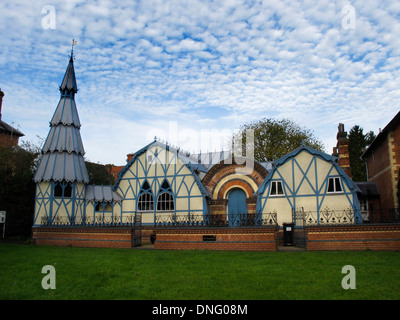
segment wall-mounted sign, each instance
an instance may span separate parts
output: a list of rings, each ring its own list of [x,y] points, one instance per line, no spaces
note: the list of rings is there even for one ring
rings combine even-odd
[[[5,223],[6,215],[6,211],[0,211],[0,223]]]

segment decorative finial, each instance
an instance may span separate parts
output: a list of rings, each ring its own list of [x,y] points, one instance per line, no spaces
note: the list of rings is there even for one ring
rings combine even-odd
[[[74,45],[78,44],[76,43],[78,42],[73,39],[72,42],[71,55],[71,59],[73,57],[73,53]]]

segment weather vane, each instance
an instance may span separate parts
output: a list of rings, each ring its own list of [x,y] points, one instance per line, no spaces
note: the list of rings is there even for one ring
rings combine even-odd
[[[76,43],[78,42],[73,39],[72,41],[71,56],[72,57],[73,57],[73,53],[74,45],[78,44]]]

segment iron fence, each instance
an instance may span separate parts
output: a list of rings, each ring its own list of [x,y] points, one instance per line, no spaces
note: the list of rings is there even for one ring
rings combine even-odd
[[[202,214],[176,214],[174,213],[165,215],[165,214],[156,215],[155,224],[156,227],[208,227],[236,227],[259,226],[272,226],[277,225],[277,215],[275,211],[271,213],[257,214],[208,214],[204,215]]]
[[[226,227],[236,227],[277,225],[277,212],[258,214],[208,214],[176,213],[172,212],[167,214],[164,213],[155,215],[154,224],[155,227],[191,227],[201,226]],[[41,226],[80,226],[93,227],[98,226],[119,227],[134,227],[137,219],[135,223],[135,213],[123,217],[117,216],[106,217],[101,215],[83,218],[79,217],[72,218],[66,217],[56,217],[52,220],[47,217],[42,217],[41,222]],[[141,223],[144,221],[141,218]]]
[[[51,220],[47,217],[41,217],[41,226],[85,226],[89,227],[94,226],[112,226],[131,227],[135,225],[135,214],[131,214],[122,218],[120,216],[106,217],[98,216],[94,217],[84,217],[86,218],[79,217],[71,218],[63,216],[64,217],[58,217],[58,216]]]
[[[350,208],[342,210],[333,210],[327,207],[325,209],[318,211],[314,211],[304,210],[303,208],[296,210],[296,216],[301,217],[301,220],[304,220],[304,226],[313,225],[342,225],[358,223],[363,223],[361,215],[354,214],[354,211]]]

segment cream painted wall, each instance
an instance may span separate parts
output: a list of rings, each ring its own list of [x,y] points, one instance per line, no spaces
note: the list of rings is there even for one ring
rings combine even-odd
[[[277,211],[278,224],[292,221],[292,209],[298,210],[302,208],[306,211],[316,212],[327,207],[331,210],[340,211],[346,210],[352,207],[353,195],[345,180],[341,177],[335,166],[321,157],[315,156],[304,150],[292,158],[287,159],[282,165],[276,168],[260,199],[261,212],[266,213]],[[338,193],[327,193],[327,186],[328,177],[340,177],[343,191]],[[270,195],[271,181],[282,181],[285,195],[276,196]]]
[[[156,203],[159,190],[165,178],[171,187],[175,202],[175,208],[174,212],[187,211],[194,211],[197,213],[202,213],[204,209],[203,199],[203,195],[192,173],[178,157],[175,153],[168,150],[157,144],[149,147],[147,151],[137,157],[120,179],[117,191],[123,197],[122,206],[122,216],[132,214],[137,211],[137,201],[143,183],[147,180],[151,188],[154,199],[154,211],[157,207]],[[142,212],[142,223],[154,223],[154,212]],[[166,215],[169,212],[158,212]]]

